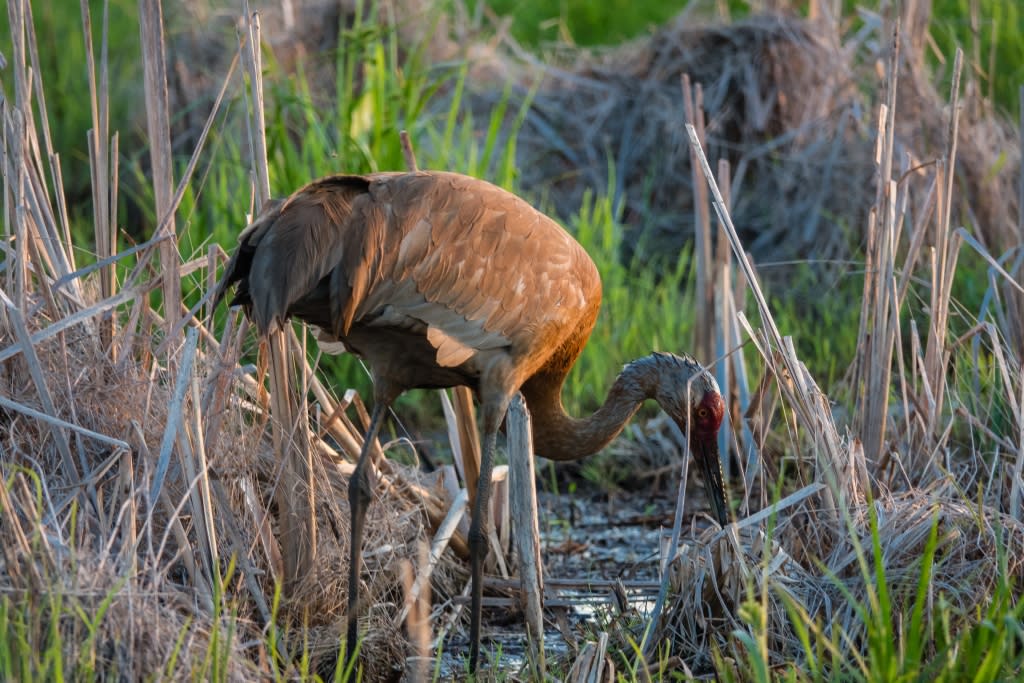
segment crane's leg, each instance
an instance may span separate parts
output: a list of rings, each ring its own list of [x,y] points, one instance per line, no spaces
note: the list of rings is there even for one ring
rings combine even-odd
[[[484,441],[482,450],[477,492],[473,509],[469,535],[469,545],[471,565],[471,592],[470,673],[476,673],[479,655],[482,604],[483,564],[487,554],[488,546],[489,503],[494,454],[496,447],[496,426],[492,429],[485,426]],[[485,415],[485,425],[488,422]]]
[[[372,496],[369,464],[369,455],[372,443],[376,438],[381,423],[389,405],[388,401],[376,401],[366,436],[355,468],[349,482],[350,522],[351,526],[350,549],[350,566],[348,588],[347,637],[346,662],[354,660],[358,638],[358,613],[357,609],[362,559],[361,550],[365,518]]]

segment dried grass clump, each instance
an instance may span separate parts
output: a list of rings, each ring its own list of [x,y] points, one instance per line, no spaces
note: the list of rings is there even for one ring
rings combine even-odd
[[[702,21],[687,9],[674,22],[628,45],[595,51],[560,45],[552,50],[553,64],[542,64],[512,46],[513,52],[531,68],[518,71],[522,94],[537,86],[516,142],[522,187],[550,201],[560,216],[573,216],[587,191],[603,187],[614,197],[631,239],[627,249],[650,257],[682,250],[695,233],[694,175],[683,125],[687,121],[702,129],[709,159],[730,162],[732,213],[746,249],[759,262],[847,259],[864,240],[869,209],[875,198],[876,125],[879,105],[878,66],[888,60],[892,26],[868,13],[858,31],[846,33],[825,15],[811,21],[788,14],[761,15],[734,22]],[[989,248],[999,254],[1017,243],[1019,134],[993,110],[972,80],[964,92],[953,213],[959,223],[973,225]],[[924,65],[929,3],[914,5],[926,17],[902,45],[894,148],[898,164],[908,169],[931,162],[944,151],[948,104],[932,84],[936,78]],[[470,102],[475,109],[492,107],[502,92],[478,84]],[[917,211],[927,203],[919,196]],[[684,76],[693,89],[683,87]]]
[[[257,667],[257,651],[243,649],[241,642],[262,642],[262,630],[281,570],[272,492],[282,476],[266,432],[266,418],[238,399],[221,408],[216,435],[209,431],[208,491],[217,564],[212,570],[224,574],[230,560],[237,565],[224,599],[239,612],[233,639],[227,639],[229,624],[213,601],[211,565],[205,556],[186,463],[173,454],[158,501],[148,502],[165,428],[174,405],[173,380],[145,348],[146,362],[125,354],[116,362],[98,348],[97,337],[81,325],[33,346],[43,380],[52,388],[53,417],[102,434],[123,437],[131,451],[72,432],[73,463],[84,475],[69,474],[47,422],[5,407],[0,445],[5,455],[0,471],[6,486],[0,544],[9,551],[0,556],[0,593],[9,597],[39,594],[81,607],[85,615],[103,614],[90,646],[99,655],[98,672],[166,670],[174,660],[173,678],[191,675],[206,656],[214,623],[220,623],[223,662],[231,680],[249,680]],[[364,592],[369,609],[365,672],[373,680],[395,675],[411,653],[397,615],[403,601],[398,563],[416,556],[418,545],[430,540],[423,508],[401,486],[417,476],[399,469],[388,489],[379,488],[369,514]],[[317,495],[321,542],[314,571],[284,595],[277,622],[287,628],[286,646],[297,651],[308,646],[313,665],[332,670],[345,622],[348,555],[347,466],[326,458],[320,461]],[[0,363],[0,380],[5,398],[23,409],[41,410],[27,361],[19,354]],[[55,614],[67,661],[76,661],[89,633],[66,613]],[[456,559],[447,556],[433,573],[433,590],[443,598],[456,594],[464,577]],[[196,365],[198,396],[206,395],[222,379],[223,363],[211,354]],[[182,410],[210,428],[209,404],[193,404],[190,396]],[[34,334],[56,322],[41,313],[27,329]],[[10,326],[0,323],[0,339],[14,339]],[[198,449],[197,434],[185,428],[189,444]],[[38,626],[40,637],[49,631],[45,623]],[[180,637],[183,650],[173,652]],[[41,301],[33,295],[27,305]]]
[[[138,457],[139,450],[127,451],[73,431],[74,465],[85,470],[81,476],[70,474],[47,422],[24,415],[20,409],[41,410],[27,361],[20,355],[0,362],[0,379],[5,397],[22,408],[4,410],[0,448],[5,454],[0,470],[4,485],[0,531],[0,594],[11,603],[12,612],[30,623],[30,642],[44,643],[58,637],[59,654],[67,663],[93,660],[89,665],[98,676],[136,678],[162,670],[172,678],[191,676],[211,648],[212,632],[219,629],[219,654],[228,680],[250,680],[252,661],[239,640],[226,637],[232,624],[208,610],[189,582],[182,556],[186,549],[178,547],[163,514],[154,513],[147,524],[141,481],[153,464]],[[133,444],[144,444],[147,428],[153,435],[153,448],[159,449],[158,423],[166,421],[169,400],[168,387],[152,380],[136,361],[113,362],[98,349],[96,336],[80,326],[34,346],[34,354],[53,399],[55,417],[104,435],[122,435]],[[54,322],[41,313],[29,329],[34,332]],[[30,603],[42,608],[21,614],[27,594],[36,596]],[[15,338],[9,325],[0,323],[0,340]]]
[[[519,142],[523,186],[548,192],[560,215],[572,215],[587,189],[608,186],[610,172],[615,183],[609,188],[633,237],[651,254],[679,252],[693,234],[693,183],[689,146],[684,134],[683,76],[702,89],[694,101],[705,122],[710,157],[728,159],[734,170],[734,213],[748,249],[759,258],[786,259],[814,254],[826,259],[844,253],[850,228],[861,224],[869,194],[871,144],[862,137],[860,100],[850,65],[835,35],[814,24],[782,16],[759,16],[729,24],[698,25],[682,17],[650,36],[623,47],[594,54],[564,52],[562,69],[549,69],[524,123]]]
[[[980,516],[970,506],[956,502],[952,492],[918,490],[852,507],[853,519],[833,523],[806,504],[779,516],[770,543],[763,530],[742,524],[722,531],[709,530],[683,547],[670,569],[671,590],[676,597],[666,613],[660,637],[671,644],[671,655],[683,657],[696,671],[711,668],[710,653],[716,649],[742,661],[744,647],[734,636],[750,627],[737,616],[743,604],[750,608],[763,599],[756,615],[763,621],[772,666],[801,660],[805,654],[792,620],[817,621],[824,637],[860,650],[866,647],[865,605],[869,604],[868,586],[874,586],[876,572],[869,515],[875,515],[886,583],[895,615],[909,615],[922,577],[922,560],[934,523],[938,540],[928,585],[928,599],[947,603],[954,618],[949,625],[953,633],[973,621],[978,605],[985,605],[993,594],[1003,568],[994,560],[999,552],[1006,554],[1008,579],[1019,587],[1024,579],[1024,525],[1008,516]],[[942,625],[929,621],[939,614],[927,608],[923,627],[927,633]]]
[[[35,593],[35,605],[27,636],[38,644],[57,639],[65,645],[59,652],[68,670],[76,662],[80,663],[79,676],[90,670],[99,679],[140,680],[159,672],[169,679],[178,680],[195,676],[200,663],[212,652],[219,658],[217,665],[225,681],[251,681],[255,673],[255,667],[241,640],[230,633],[238,627],[225,617],[219,618],[195,609],[193,598],[183,591],[167,590],[167,586],[152,583],[144,573],[128,579],[117,561],[100,548],[90,547],[57,554],[60,559],[45,569]],[[18,589],[9,567],[0,566],[0,576],[4,577],[4,598],[12,598]],[[52,654],[40,651],[39,656]]]

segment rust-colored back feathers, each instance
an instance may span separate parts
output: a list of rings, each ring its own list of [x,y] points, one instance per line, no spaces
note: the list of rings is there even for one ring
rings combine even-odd
[[[588,255],[560,226],[517,197],[483,181],[453,173],[419,173],[328,177],[311,183],[283,201],[271,202],[244,232],[219,288],[218,297],[237,281],[238,290],[233,302],[245,305],[262,334],[292,315],[308,321],[372,361],[385,361],[371,348],[373,332],[414,336],[427,342],[434,353],[433,363],[442,368],[457,368],[471,387],[491,363],[503,364],[513,391],[571,338],[578,344],[569,354],[574,361],[593,325],[600,302],[600,279]],[[406,388],[419,385],[404,377],[398,380]]]

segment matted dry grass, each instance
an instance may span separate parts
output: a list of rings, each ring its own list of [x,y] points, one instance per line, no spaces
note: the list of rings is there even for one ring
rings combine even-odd
[[[780,514],[770,542],[762,528],[741,524],[721,531],[711,529],[684,545],[671,567],[670,580],[674,598],[660,627],[659,637],[669,642],[672,654],[684,659],[696,672],[713,667],[711,653],[717,650],[741,661],[743,650],[735,635],[751,628],[739,615],[741,606],[750,601],[761,604],[771,666],[802,660],[807,655],[794,627],[794,619],[820,624],[824,638],[859,650],[866,647],[867,620],[876,615],[860,611],[876,596],[868,594],[876,573],[868,511],[873,507],[883,559],[882,566],[895,613],[909,614],[921,581],[921,559],[934,524],[939,538],[927,590],[930,604],[945,601],[955,618],[949,627],[954,634],[975,619],[977,609],[988,604],[1004,570],[1018,587],[1024,576],[1024,525],[1008,515],[979,510],[953,492],[922,489],[851,506],[852,518],[832,521],[807,501]],[[927,632],[938,627],[928,609],[924,616]],[[995,559],[1004,553],[1008,561],[1004,568]]]
[[[268,416],[255,397],[232,390],[224,403],[218,403],[218,388],[253,370],[236,367],[237,349],[226,350],[227,358],[205,344],[200,348],[188,394],[180,407],[181,431],[157,500],[149,499],[170,414],[176,412],[173,374],[154,357],[152,348],[124,328],[122,351],[116,361],[100,349],[94,326],[88,321],[33,345],[33,361],[18,354],[0,363],[1,394],[18,408],[3,408],[2,471],[6,486],[0,530],[0,589],[7,596],[34,594],[77,605],[88,615],[101,614],[95,632],[65,615],[58,624],[70,661],[88,634],[102,658],[97,670],[146,673],[165,669],[172,678],[189,675],[208,652],[211,631],[220,628],[229,679],[248,680],[259,673],[258,661],[266,658],[264,628],[282,569],[273,491],[282,479],[266,428]],[[292,650],[309,647],[315,665],[330,666],[337,655],[347,599],[348,534],[347,471],[343,458],[323,444],[317,467],[318,556],[314,570],[289,590],[278,610],[279,623],[294,625],[281,644]],[[366,662],[368,676],[385,678],[411,654],[395,613],[404,600],[399,561],[417,557],[418,546],[431,540],[430,523],[407,484],[421,481],[415,473],[396,465],[371,506],[368,518],[363,592],[367,605],[390,605],[391,609],[369,609],[365,646],[376,654]],[[20,412],[41,407],[30,366],[37,365],[53,400],[50,416],[74,424],[78,431],[65,431],[71,443],[76,473],[69,473],[48,422]],[[458,592],[466,575],[457,559],[447,555],[433,574],[433,591],[444,599]],[[41,310],[27,329],[37,334],[60,322]],[[84,429],[124,439],[129,450],[81,434]],[[212,536],[217,559],[204,556],[203,532]],[[214,572],[224,573],[233,566],[218,600]],[[171,364],[181,363],[182,346],[167,354]],[[14,338],[9,319],[0,329],[5,340]],[[197,517],[206,514],[213,523],[205,530]],[[145,339],[159,342],[161,333],[151,329]],[[237,611],[237,623],[227,618],[231,610]],[[27,305],[41,301],[29,293]]]

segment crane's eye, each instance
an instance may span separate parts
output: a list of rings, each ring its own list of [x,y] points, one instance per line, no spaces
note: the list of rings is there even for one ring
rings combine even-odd
[[[698,408],[697,412],[697,416],[701,419],[706,419],[709,415],[709,411],[706,407],[702,407]]]

